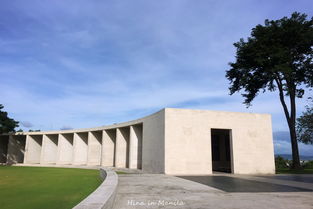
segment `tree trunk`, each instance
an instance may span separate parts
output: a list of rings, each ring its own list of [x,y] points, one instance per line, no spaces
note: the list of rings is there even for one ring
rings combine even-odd
[[[290,86],[289,85],[290,95],[290,116],[289,113],[288,108],[286,104],[284,96],[283,85],[279,77],[279,75],[277,79],[275,79],[279,90],[279,95],[281,103],[282,104],[286,119],[288,124],[290,135],[293,163],[292,168],[296,169],[300,169],[300,160],[299,155],[298,144],[296,136],[296,127],[295,129],[296,121],[296,112],[295,93],[295,87],[290,88]]]
[[[299,169],[301,168],[300,161],[298,146],[298,143],[296,133],[296,127],[295,129],[296,123],[296,109],[295,96],[295,92],[292,91],[290,94],[290,104],[291,112],[290,117],[288,121],[288,124],[290,133],[291,143],[292,152],[293,166],[292,164],[293,169]]]
[[[292,154],[293,165],[292,166],[293,169],[299,169],[301,168],[300,161],[298,146],[297,138],[296,137],[295,124],[290,126],[289,126],[291,142]]]

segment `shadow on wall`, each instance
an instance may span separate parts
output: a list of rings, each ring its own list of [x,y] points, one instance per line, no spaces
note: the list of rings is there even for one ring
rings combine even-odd
[[[112,148],[108,151],[109,150],[102,150],[102,153],[107,154],[105,153],[109,153],[112,155],[110,155],[111,157],[106,156],[105,158],[104,156],[104,160],[109,159],[109,160],[105,162],[106,167],[107,166],[111,166],[115,167],[116,157],[114,153],[116,153],[116,130],[114,129],[108,129],[110,130],[105,130],[104,133],[106,133],[108,138],[106,139],[108,140],[103,140],[107,142],[104,146],[103,144],[103,149],[108,148]]]
[[[7,162],[7,156],[8,146],[9,136],[0,136],[0,161],[1,165],[3,162],[3,164]]]
[[[143,127],[141,123],[140,125],[138,125],[134,126],[134,130],[137,138],[138,138],[138,148],[137,159],[138,163],[137,165],[137,169],[142,169],[142,135]]]
[[[9,137],[7,145],[7,157],[6,162],[9,166],[10,165],[17,163],[23,163],[24,159],[25,148],[26,136],[20,135],[15,135]]]
[[[126,146],[126,167],[129,168],[129,160],[130,144],[130,128],[128,127],[124,127],[126,128],[120,128],[121,132],[122,135],[124,140],[125,140]]]

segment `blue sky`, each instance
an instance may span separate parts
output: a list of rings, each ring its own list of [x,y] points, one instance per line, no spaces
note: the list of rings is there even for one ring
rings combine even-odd
[[[0,86],[1,103],[14,119],[21,121],[21,128],[26,129],[56,130],[54,129],[92,127],[130,120],[147,115],[165,107],[173,107],[247,112],[272,114],[274,131],[287,131],[287,126],[276,92],[263,94],[256,98],[252,107],[247,109],[242,103],[243,99],[239,94],[229,96],[227,80],[224,73],[229,68],[228,63],[234,60],[235,50],[233,43],[248,36],[255,25],[263,23],[265,19],[277,19],[297,11],[306,13],[312,17],[313,5],[311,0],[284,1],[254,0],[226,1],[192,0],[142,1],[59,0],[51,1],[43,0],[19,1],[2,1],[0,8]],[[304,110],[306,99],[297,101],[299,114]]]

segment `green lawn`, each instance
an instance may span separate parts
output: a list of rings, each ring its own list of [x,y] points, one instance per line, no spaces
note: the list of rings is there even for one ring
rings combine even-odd
[[[292,170],[287,168],[285,169],[280,169],[276,170],[276,173],[279,174],[313,174],[313,169],[309,169],[297,170]]]
[[[70,168],[58,168],[36,167],[18,167],[0,166],[0,209],[68,209],[73,207],[86,197],[100,185],[101,181],[98,170],[93,170]]]

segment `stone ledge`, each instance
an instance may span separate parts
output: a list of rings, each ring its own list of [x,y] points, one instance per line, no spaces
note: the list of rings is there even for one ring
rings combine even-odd
[[[103,180],[104,178],[104,180],[100,186],[92,193],[72,209],[108,209],[113,207],[114,199],[115,199],[116,191],[118,183],[118,177],[116,173],[112,170],[106,170],[102,168],[100,168],[100,175]]]

